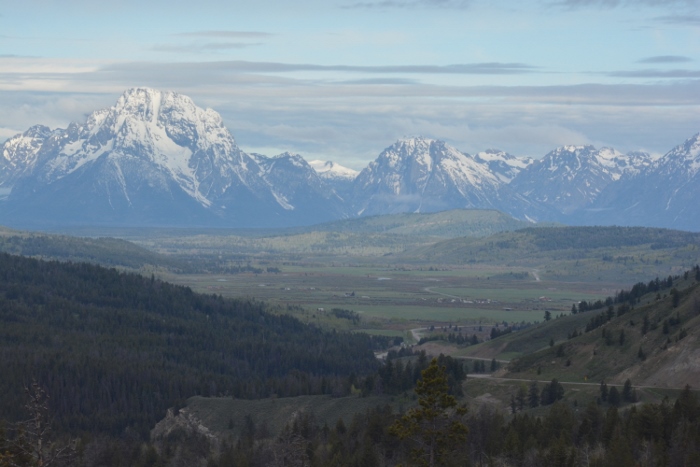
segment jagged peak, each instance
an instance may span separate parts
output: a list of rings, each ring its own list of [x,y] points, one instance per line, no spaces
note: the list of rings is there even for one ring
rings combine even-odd
[[[304,160],[302,156],[300,154],[296,153],[292,153],[288,151],[286,151],[282,153],[272,157],[275,159],[279,159],[288,158],[292,159],[299,160],[299,159]]]
[[[46,138],[52,134],[52,130],[47,126],[42,125],[38,124],[40,125],[35,125],[31,127],[22,134],[26,137],[39,138]]]
[[[554,156],[556,155],[571,154],[592,153],[596,151],[596,148],[592,145],[563,145],[565,146],[560,146],[555,149],[548,154]]]
[[[343,166],[332,161],[314,160],[308,162],[311,167],[320,175],[325,178],[329,178],[333,177],[351,180],[357,177],[359,173],[358,171]]]
[[[669,153],[684,153],[688,157],[692,158],[696,158],[700,157],[700,133],[696,133],[696,134],[689,138],[681,145],[674,149]]]
[[[272,161],[286,162],[296,167],[305,168],[310,167],[306,160],[300,155],[296,153],[286,151],[282,153],[271,158]]]
[[[134,118],[138,120],[155,122],[162,118],[169,120],[190,121],[206,121],[215,126],[223,126],[223,120],[218,112],[209,108],[198,107],[190,97],[173,91],[163,91],[146,87],[129,88],[120,96],[113,107],[96,111],[91,116],[92,120],[99,123],[106,114],[114,111],[118,115]],[[163,112],[167,112],[167,116],[163,116]]]
[[[396,143],[391,147],[396,148],[416,148],[423,147],[421,148],[430,147],[432,144],[439,143],[445,144],[443,141],[430,138],[420,135],[417,136],[405,137],[396,141]]]

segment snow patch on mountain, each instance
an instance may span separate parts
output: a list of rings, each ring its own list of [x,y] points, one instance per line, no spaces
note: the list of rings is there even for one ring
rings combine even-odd
[[[563,214],[567,215],[591,205],[608,185],[617,181],[626,174],[633,174],[646,164],[651,164],[652,157],[644,153],[623,154],[613,149],[603,148],[599,150],[592,146],[575,146],[571,145],[557,148],[524,169],[512,180],[511,186],[516,192],[521,193],[533,200],[550,205]]]
[[[401,140],[385,150],[358,175],[354,182],[353,193],[354,211],[363,215],[369,215],[399,212],[428,212],[452,208],[483,207],[493,207],[498,201],[498,189],[502,182],[485,165],[478,162],[442,141],[421,137],[415,137],[409,139]]]
[[[332,161],[312,160],[307,163],[323,178],[326,179],[337,179],[354,180],[359,173],[358,171],[345,167]]]
[[[502,183],[509,183],[524,169],[533,163],[534,159],[527,157],[517,157],[500,150],[492,149],[485,150],[487,151],[477,153],[474,157],[474,160],[488,166],[489,170],[497,176]]]

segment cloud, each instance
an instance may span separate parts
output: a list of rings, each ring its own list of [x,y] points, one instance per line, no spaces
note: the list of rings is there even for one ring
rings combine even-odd
[[[557,0],[559,1],[548,2],[552,5],[570,8],[591,7],[602,7],[606,8],[627,7],[637,8],[641,6],[654,7],[696,7],[700,5],[700,0]]]
[[[661,56],[656,56],[648,57],[644,59],[638,60],[637,63],[657,64],[670,63],[676,63],[691,62],[692,60],[690,57],[674,55],[663,55]]]
[[[263,45],[260,43],[248,43],[228,42],[226,43],[214,43],[198,44],[178,45],[162,44],[153,46],[151,49],[159,52],[184,53],[191,53],[214,52],[229,50],[241,49]]]
[[[446,66],[432,65],[373,66],[335,65],[298,64],[272,62],[227,61],[204,63],[181,63],[163,64],[163,66],[172,69],[188,69],[204,67],[220,72],[237,73],[278,73],[307,71],[326,72],[343,72],[377,74],[450,74],[503,75],[529,73],[539,70],[535,66],[519,63],[502,63],[496,62],[444,65]],[[116,65],[115,68],[131,68],[138,69],[149,64],[133,63]]]
[[[471,0],[383,0],[379,1],[371,1],[350,3],[342,5],[341,8],[348,9],[404,9],[427,8],[456,9],[466,9],[472,4]]]
[[[289,149],[306,157],[329,159],[358,169],[374,158],[385,148],[404,135],[419,134],[444,140],[464,152],[475,153],[490,147],[497,147],[513,154],[540,157],[558,146],[569,144],[590,144],[613,147],[623,151],[643,149],[664,153],[697,131],[690,122],[697,111],[691,107],[665,111],[660,119],[660,108],[653,106],[606,106],[538,105],[534,103],[509,102],[496,106],[487,102],[465,104],[454,100],[388,102],[382,98],[373,103],[368,99],[358,99],[353,106],[338,103],[312,104],[306,109],[284,105],[269,108],[265,105],[251,108],[236,101],[231,108],[225,104],[217,107],[245,151],[274,146],[280,149]]]
[[[369,73],[343,82],[343,75],[293,74],[286,71],[327,71],[325,66],[243,62],[157,63],[103,63],[42,59],[5,59],[0,63],[0,129],[23,131],[35,124],[64,128],[71,121],[83,121],[89,112],[113,105],[121,92],[133,86],[146,86],[188,94],[199,106],[212,108],[223,115],[224,121],[244,150],[261,152],[290,150],[309,158],[329,159],[359,169],[402,135],[419,134],[443,139],[463,151],[473,153],[495,146],[514,154],[540,157],[558,145],[591,143],[597,146],[607,145],[623,151],[638,149],[664,153],[697,131],[697,113],[700,106],[700,79],[658,80],[635,84],[600,84],[517,86],[438,85],[409,79],[390,66],[391,74]]]
[[[700,78],[700,70],[684,70],[680,69],[672,70],[646,69],[647,70],[625,71],[617,71],[609,73],[608,76],[616,77],[637,78],[675,78],[677,79]]]
[[[654,18],[656,21],[667,24],[676,25],[696,26],[700,26],[700,15],[693,15],[689,14],[687,15],[673,15],[661,16]]]
[[[238,31],[216,30],[207,30],[205,31],[197,31],[173,34],[174,36],[191,37],[205,37],[228,38],[261,38],[273,36],[275,34],[257,31]]]
[[[26,130],[26,129],[22,130],[0,127],[0,144],[1,144],[6,140]]]
[[[362,85],[414,85],[420,83],[416,80],[411,79],[395,78],[371,78],[369,79],[347,80],[340,81],[336,81],[335,84]]]

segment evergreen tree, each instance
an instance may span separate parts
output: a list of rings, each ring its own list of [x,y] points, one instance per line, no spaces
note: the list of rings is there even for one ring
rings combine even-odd
[[[675,309],[680,303],[680,294],[676,288],[672,288],[674,289],[671,289],[670,294],[672,298],[672,305]]]
[[[648,332],[650,327],[650,323],[649,318],[647,314],[644,315],[642,330],[641,329],[642,335],[644,335]]]
[[[536,381],[532,381],[529,388],[528,399],[528,404],[530,408],[535,408],[539,406],[540,402],[539,393],[539,389]]]
[[[624,384],[622,394],[622,399],[626,402],[635,402],[635,396],[633,391],[632,384],[630,379],[627,379]]]
[[[449,459],[449,453],[463,443],[468,433],[468,429],[462,421],[462,417],[466,414],[467,408],[463,405],[458,405],[456,399],[448,393],[449,388],[447,374],[445,368],[438,365],[437,359],[433,359],[428,367],[421,372],[422,379],[417,382],[415,389],[418,399],[418,407],[411,410],[391,427],[390,431],[402,439],[410,439],[414,442],[416,447],[412,450],[412,457],[418,464],[432,467],[446,464]]]
[[[620,402],[620,394],[617,388],[618,387],[612,386],[609,391],[608,397],[608,401],[611,406],[615,406],[615,407],[619,406]]]

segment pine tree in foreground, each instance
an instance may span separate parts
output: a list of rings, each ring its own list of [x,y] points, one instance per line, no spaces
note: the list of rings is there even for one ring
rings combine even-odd
[[[422,379],[417,382],[415,389],[418,399],[419,406],[410,410],[390,428],[390,432],[402,439],[410,439],[415,445],[411,452],[411,457],[415,465],[432,467],[442,465],[448,461],[450,454],[465,440],[469,430],[463,422],[467,409],[465,405],[458,405],[454,396],[448,393],[449,388],[448,379],[445,368],[438,365],[437,359],[433,359],[428,367],[421,372]]]

